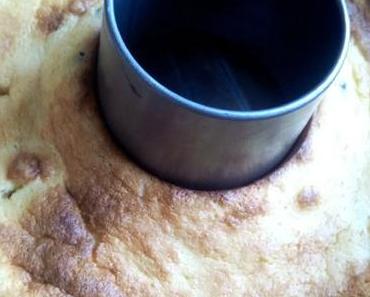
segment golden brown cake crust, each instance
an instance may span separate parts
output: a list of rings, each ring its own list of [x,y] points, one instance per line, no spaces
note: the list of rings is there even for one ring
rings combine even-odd
[[[264,179],[244,188],[225,192],[196,192],[178,188],[162,182],[135,166],[112,141],[100,117],[95,96],[94,71],[98,36],[101,22],[101,0],[5,0],[0,2],[0,155],[0,297],[24,296],[57,297],[206,296],[280,297],[301,296],[324,297],[370,297],[370,291],[370,79],[368,30],[370,9],[368,1],[350,1],[349,6],[352,17],[354,37],[346,65],[313,120],[307,137],[301,148],[286,164]]]

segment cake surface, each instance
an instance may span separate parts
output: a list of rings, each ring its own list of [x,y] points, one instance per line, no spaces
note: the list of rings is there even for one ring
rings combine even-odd
[[[315,116],[302,147],[288,162],[264,179],[244,188],[226,192],[196,192],[169,185],[146,173],[129,160],[113,142],[99,114],[94,83],[96,54],[102,15],[102,3],[98,0],[0,0],[0,297],[54,296],[59,297],[203,296],[284,297],[300,296],[319,297],[370,297],[370,63],[370,9],[368,0],[349,1],[348,5],[351,14],[353,38],[346,63]]]

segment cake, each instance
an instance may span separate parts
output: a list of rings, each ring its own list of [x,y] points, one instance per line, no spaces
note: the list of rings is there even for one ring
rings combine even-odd
[[[98,0],[2,0],[0,7],[0,296],[78,297],[169,296],[177,297],[198,296],[288,297],[297,296],[322,297],[370,297],[370,6],[367,0],[348,1],[352,22],[352,40],[347,60],[340,74],[326,95],[310,126],[300,149],[283,165],[265,178],[243,188],[221,192],[200,192],[184,189],[165,183],[136,166],[113,141],[100,115],[96,94],[95,67],[102,16],[102,2]]]

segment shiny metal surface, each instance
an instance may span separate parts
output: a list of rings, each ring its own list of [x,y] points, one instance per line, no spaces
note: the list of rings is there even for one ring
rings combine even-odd
[[[290,99],[287,103],[269,108],[256,110],[231,110],[206,105],[182,96],[166,87],[145,70],[129,49],[117,23],[117,15],[115,9],[131,1],[117,0],[106,0],[103,29],[101,35],[98,65],[98,78],[101,108],[108,126],[116,139],[133,159],[150,172],[168,181],[178,185],[201,190],[213,190],[233,188],[244,185],[261,177],[277,166],[287,155],[310,119],[320,101],[321,96],[334,80],[344,61],[349,41],[349,21],[344,1],[327,0],[336,4],[338,18],[329,20],[338,28],[340,39],[330,44],[332,53],[327,59],[332,59],[334,64],[325,74],[318,84],[314,85],[304,95]]]

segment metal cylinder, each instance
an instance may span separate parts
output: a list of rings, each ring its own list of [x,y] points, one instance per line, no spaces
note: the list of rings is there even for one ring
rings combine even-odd
[[[283,1],[263,0],[178,1],[162,0],[149,1],[141,0],[106,0],[98,61],[98,82],[101,108],[109,129],[128,154],[142,166],[154,174],[177,185],[203,190],[227,189],[244,185],[261,177],[276,167],[288,154],[312,116],[323,94],[335,79],[344,61],[349,41],[349,22],[344,0]],[[256,72],[244,73],[244,68],[257,61]],[[212,48],[213,44],[222,45],[216,52]],[[266,81],[266,77],[274,77],[273,83]]]

